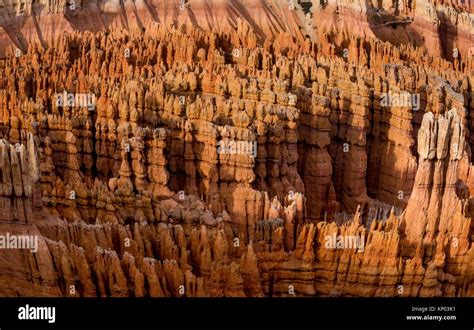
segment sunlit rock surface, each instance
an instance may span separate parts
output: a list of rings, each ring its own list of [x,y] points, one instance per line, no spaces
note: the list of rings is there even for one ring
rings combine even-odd
[[[169,1],[0,2],[0,163],[0,234],[39,235],[38,251],[0,249],[0,296],[249,296],[474,296],[474,230],[472,145],[474,61],[469,52],[473,4],[401,3],[394,9],[390,3],[316,2],[310,7],[278,0],[241,1]],[[439,24],[453,24],[457,28],[438,29]],[[409,18],[409,23],[382,24]]]

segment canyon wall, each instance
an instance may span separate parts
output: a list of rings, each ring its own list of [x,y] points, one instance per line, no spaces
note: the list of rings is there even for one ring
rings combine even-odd
[[[327,39],[340,43],[350,35],[356,35],[362,38],[370,38],[375,37],[399,46],[409,44],[426,49],[429,54],[436,57],[442,57],[462,66],[461,62],[466,63],[474,57],[474,4],[470,1],[434,1],[430,0],[412,1],[357,1],[313,0],[313,28],[317,30],[318,39],[322,41]]]

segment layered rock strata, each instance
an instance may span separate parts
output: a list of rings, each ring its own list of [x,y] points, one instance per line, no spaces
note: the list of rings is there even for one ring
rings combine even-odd
[[[363,40],[350,36],[347,56],[337,53],[342,44],[329,40],[313,42],[275,29],[272,43],[251,24],[241,21],[226,33],[214,22],[209,31],[192,27],[146,26],[146,33],[131,28],[112,32],[73,32],[63,35],[51,49],[34,42],[19,56],[13,49],[0,64],[0,126],[2,158],[2,215],[0,233],[38,235],[38,252],[0,249],[0,294],[6,296],[135,296],[474,296],[474,258],[471,190],[474,186],[471,174],[472,76],[467,66],[432,57],[414,46],[395,46],[373,38]]]

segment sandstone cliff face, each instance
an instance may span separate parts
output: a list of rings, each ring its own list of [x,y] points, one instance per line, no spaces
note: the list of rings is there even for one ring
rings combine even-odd
[[[473,53],[474,5],[471,1],[435,1],[431,0],[413,1],[355,1],[313,0],[311,8],[300,5],[298,0],[225,0],[221,1],[185,0],[158,1],[154,0],[130,1],[79,0],[63,1],[36,0],[1,2],[0,7],[0,54],[3,55],[12,47],[24,52],[33,41],[45,47],[57,45],[63,32],[84,31],[109,31],[123,29],[134,31],[148,30],[158,25],[165,26],[193,26],[207,31],[216,30],[223,32],[235,31],[242,24],[249,26],[254,32],[258,41],[263,43],[266,38],[274,39],[281,33],[288,33],[302,42],[307,38],[324,42],[329,40],[338,47],[347,48],[351,35],[366,38],[377,38],[398,45],[413,44],[424,48],[432,56],[446,58],[461,66],[465,63],[472,62]]]
[[[474,23],[474,4],[470,1],[452,1],[448,2],[427,0],[415,1],[327,1],[313,0],[313,6],[314,20],[313,25],[320,40],[330,39],[344,47],[347,47],[349,36],[354,35],[364,38],[376,37],[382,40],[398,45],[412,44],[426,49],[429,54],[436,57],[443,57],[455,62],[458,66],[462,62],[472,66],[472,54]]]
[[[474,296],[474,259],[471,191],[474,187],[471,168],[473,89],[472,61],[451,62],[427,55],[421,47],[395,46],[373,38],[326,34],[311,42],[290,25],[282,27],[283,15],[293,15],[296,23],[301,15],[265,1],[256,2],[255,12],[241,2],[215,2],[207,22],[195,10],[207,10],[201,1],[194,0],[182,10],[171,2],[160,2],[156,13],[146,4],[133,3],[139,14],[132,21],[128,4],[105,3],[97,22],[85,17],[99,5],[83,2],[69,34],[54,37],[54,48],[27,38],[30,47],[21,54],[7,51],[7,58],[0,61],[0,142],[2,169],[0,233],[39,235],[39,251],[0,250],[0,295],[91,296]],[[164,22],[185,14],[199,27],[150,24],[158,17]],[[75,32],[92,27],[78,24],[110,23],[115,32]],[[56,6],[46,5],[44,19],[63,14]],[[230,13],[243,19],[224,24],[224,16]],[[258,21],[255,15],[265,8],[269,16]],[[349,247],[337,239],[354,238]],[[147,11],[151,21],[138,19]]]
[[[228,33],[244,23],[250,26],[262,43],[265,37],[274,37],[283,32],[289,33],[303,40],[303,33],[300,28],[301,19],[295,10],[289,10],[289,1],[249,0],[230,1],[174,0],[164,1],[160,0],[124,1],[82,0],[59,1],[43,0],[12,1],[0,3],[0,54],[2,55],[12,46],[26,52],[28,45],[35,41],[45,47],[57,45],[64,32],[69,33],[76,31],[108,31],[124,29],[135,31],[149,30],[156,26],[180,26],[184,25],[193,26],[209,31],[213,29]]]

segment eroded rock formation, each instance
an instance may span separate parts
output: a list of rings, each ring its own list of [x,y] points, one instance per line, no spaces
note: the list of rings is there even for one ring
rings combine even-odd
[[[298,4],[293,11],[280,3],[271,7],[268,1],[255,2],[255,10],[244,6],[245,1],[215,1],[210,20],[203,21],[203,1],[193,0],[182,9],[170,0],[149,8],[146,3],[105,4],[100,10],[96,2],[80,3],[77,10],[69,13],[66,4],[44,5],[42,19],[66,18],[70,25],[66,34],[44,33],[42,42],[28,36],[21,53],[5,46],[6,59],[0,61],[0,141],[2,172],[0,233],[39,235],[38,252],[0,249],[0,295],[93,296],[474,296],[473,202],[469,195],[474,187],[472,165],[473,61],[462,57],[452,60],[431,57],[422,46],[388,44],[368,34],[363,38],[318,28],[313,41],[305,39]],[[34,23],[39,2],[23,8]],[[138,16],[131,20],[129,6],[138,6]],[[241,18],[228,23],[224,17],[231,14]],[[268,17],[255,16],[262,10],[268,11]],[[363,12],[371,6],[354,5]]]

